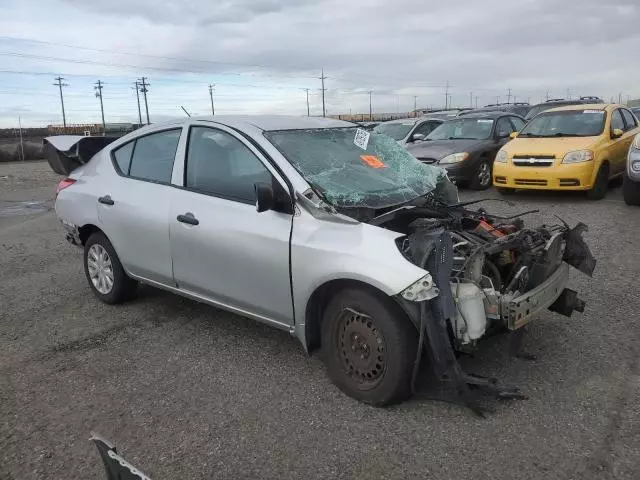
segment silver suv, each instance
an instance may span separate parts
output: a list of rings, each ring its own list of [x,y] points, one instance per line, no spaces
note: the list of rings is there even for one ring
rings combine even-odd
[[[465,374],[457,363],[454,349],[470,349],[491,330],[517,330],[548,308],[567,315],[584,307],[575,292],[566,288],[569,264],[590,275],[595,263],[581,237],[582,226],[572,229],[562,225],[526,229],[521,222],[466,209],[442,169],[420,163],[388,136],[367,132],[350,123],[335,120],[291,117],[217,117],[185,120],[146,127],[118,139],[98,137],[49,137],[44,144],[52,169],[68,176],[58,184],[55,208],[70,242],[84,248],[84,267],[89,286],[100,300],[112,304],[134,298],[139,281],[258,320],[293,333],[308,352],[320,347],[330,377],[347,395],[379,406],[403,399],[410,393],[423,350],[430,352],[439,379],[456,383],[460,393],[479,379]]]

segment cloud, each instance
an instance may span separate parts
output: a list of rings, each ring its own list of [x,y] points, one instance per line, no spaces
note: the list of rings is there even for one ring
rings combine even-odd
[[[640,66],[635,60],[640,39],[640,6],[636,0],[565,0],[525,0],[507,5],[501,0],[459,0],[453,5],[443,1],[381,0],[225,0],[208,2],[187,0],[7,0],[0,23],[3,35],[95,48],[103,52],[0,39],[0,51],[40,56],[36,58],[0,56],[5,69],[70,73],[66,92],[78,118],[96,119],[96,104],[91,85],[98,77],[107,82],[105,108],[118,120],[138,117],[131,83],[142,74],[149,77],[151,85],[149,96],[155,117],[172,114],[183,104],[192,111],[209,112],[208,83],[216,83],[216,102],[221,113],[306,113],[305,88],[309,88],[312,113],[321,111],[318,78],[322,67],[328,77],[326,99],[330,112],[368,111],[368,90],[373,90],[373,111],[409,110],[414,104],[438,106],[444,103],[446,83],[454,105],[468,105],[471,97],[478,96],[480,105],[506,99],[508,88],[521,100],[537,101],[545,96],[587,95],[640,97]],[[55,118],[59,109],[50,78],[0,75],[0,100],[10,99],[8,106],[39,103],[43,106],[37,118]],[[1,94],[7,88],[33,85],[33,94],[26,96]],[[67,58],[91,63],[72,63],[54,59]]]

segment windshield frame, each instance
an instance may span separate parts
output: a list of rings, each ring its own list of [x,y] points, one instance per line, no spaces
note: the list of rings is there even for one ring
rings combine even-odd
[[[494,131],[497,119],[493,118],[473,117],[463,116],[445,121],[431,132],[425,139],[427,141],[443,141],[466,140],[471,140],[482,141],[491,139],[494,135]],[[469,123],[474,122],[478,123],[480,121],[491,122],[491,124],[488,135],[482,138],[461,137],[431,138],[432,135],[440,129],[454,122],[464,122]]]
[[[434,183],[424,190],[425,184],[418,181],[412,184],[406,183],[399,183],[398,188],[382,193],[376,190],[357,192],[353,191],[362,195],[362,199],[350,204],[333,201],[327,196],[324,186],[316,182],[312,177],[317,174],[303,171],[298,163],[292,157],[292,152],[284,150],[272,136],[280,134],[292,134],[304,132],[353,131],[355,137],[355,131],[363,128],[351,125],[353,126],[336,127],[266,130],[262,132],[264,139],[281,154],[283,158],[300,176],[311,188],[314,192],[328,204],[339,209],[360,208],[372,208],[376,209],[402,205],[435,192],[439,189],[442,181],[446,180],[446,174],[443,168],[432,165],[428,165],[418,160],[396,141],[387,135],[377,132],[368,133],[384,138],[405,158],[408,166],[413,163],[417,169],[432,170]],[[407,190],[414,190],[415,195],[408,198],[397,198],[396,202],[389,199],[396,197],[402,197]],[[423,170],[416,178],[425,179]],[[338,198],[342,193],[338,192],[333,195]],[[375,198],[378,193],[380,199],[376,203]],[[388,194],[389,202],[383,199]],[[330,165],[328,163],[325,168],[329,169]],[[376,205],[368,205],[369,201]],[[361,153],[366,153],[364,149]],[[367,200],[367,196],[372,197]]]
[[[599,110],[602,114],[602,121],[600,129],[598,133],[591,134],[587,134],[539,135],[530,134],[526,131],[530,126],[532,124],[542,118],[548,116],[577,114],[581,111],[583,115],[585,110],[593,110],[595,109],[584,108],[579,109],[575,109],[551,111],[550,110],[544,111],[535,116],[534,118],[530,119],[520,131],[518,136],[524,138],[571,138],[594,137],[600,136],[604,133],[608,117],[608,113],[606,109]]]

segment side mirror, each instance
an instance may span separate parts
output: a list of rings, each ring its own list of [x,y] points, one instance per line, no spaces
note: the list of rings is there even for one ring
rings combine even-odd
[[[414,141],[421,141],[425,139],[427,137],[423,134],[419,133],[416,133],[412,135],[411,140]]]
[[[266,183],[255,183],[254,185],[256,197],[256,209],[258,213],[263,212],[274,208],[275,204],[274,192],[272,186]]]
[[[616,139],[622,137],[624,133],[622,129],[616,128],[611,132],[611,137],[612,139]]]
[[[518,136],[519,132],[515,131],[513,132],[509,135],[511,139],[515,139]]]

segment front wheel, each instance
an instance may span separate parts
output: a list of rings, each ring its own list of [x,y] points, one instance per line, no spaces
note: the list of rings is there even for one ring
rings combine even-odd
[[[85,244],[84,253],[84,271],[90,287],[98,298],[108,304],[116,304],[134,298],[137,288],[137,282],[127,276],[117,255],[112,245],[106,236],[101,232],[96,232],[90,236]]]
[[[640,205],[640,182],[633,181],[629,178],[627,173],[625,172],[623,179],[623,199],[627,205]]]
[[[598,200],[603,199],[606,195],[608,189],[609,177],[609,168],[608,164],[603,164],[599,168],[593,185],[591,189],[587,191],[587,197],[592,200]]]
[[[483,160],[477,167],[470,180],[469,184],[469,188],[476,190],[485,190],[491,186],[491,163],[487,160]]]
[[[402,311],[391,300],[364,289],[349,289],[341,292],[331,299],[323,315],[321,335],[323,360],[329,377],[344,393],[360,401],[378,406],[389,405],[409,397],[411,381],[417,346],[416,330]]]

